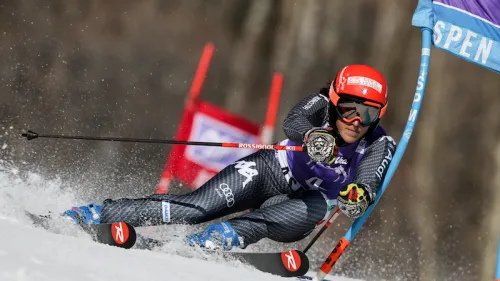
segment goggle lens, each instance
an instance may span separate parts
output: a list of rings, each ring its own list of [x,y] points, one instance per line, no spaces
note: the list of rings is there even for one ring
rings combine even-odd
[[[349,123],[358,120],[362,125],[367,126],[372,124],[378,121],[380,114],[380,107],[376,107],[371,105],[367,105],[361,102],[353,101],[344,101],[340,100],[337,105],[336,108],[339,117],[344,121]]]

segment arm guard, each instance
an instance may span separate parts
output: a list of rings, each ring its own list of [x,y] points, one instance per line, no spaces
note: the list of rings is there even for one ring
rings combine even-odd
[[[305,98],[293,107],[285,119],[282,127],[287,138],[295,142],[301,143],[303,142],[304,134],[313,127],[321,127],[325,120],[326,110],[329,100],[327,97],[321,94],[314,94]]]
[[[396,148],[396,144],[392,137],[388,136],[381,136],[374,142],[370,146],[365,153],[365,155],[361,161],[355,178],[353,183],[360,183],[369,186],[376,193],[386,173],[393,156]]]

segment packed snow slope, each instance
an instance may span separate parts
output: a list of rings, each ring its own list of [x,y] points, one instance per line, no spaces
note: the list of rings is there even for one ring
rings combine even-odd
[[[93,280],[112,281],[162,280],[197,281],[203,280],[230,281],[258,280],[262,281],[293,280],[260,272],[248,266],[235,261],[225,261],[213,256],[207,256],[200,251],[176,242],[154,251],[134,249],[127,250],[95,243],[75,226],[63,220],[54,222],[54,230],[49,231],[33,226],[30,221],[24,214],[25,209],[35,213],[44,214],[48,212],[59,213],[76,202],[71,192],[61,189],[61,182],[54,180],[46,180],[34,173],[25,173],[21,176],[19,171],[0,162],[0,280],[19,280],[54,281],[58,280],[89,281]],[[328,280],[337,281],[345,281],[349,279],[328,276]]]

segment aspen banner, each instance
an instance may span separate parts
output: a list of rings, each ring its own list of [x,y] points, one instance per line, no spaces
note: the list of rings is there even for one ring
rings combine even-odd
[[[500,0],[420,0],[413,16],[412,25],[422,28],[427,28],[433,30],[432,44],[436,47],[451,53],[466,60],[480,65],[496,72],[500,72]]]

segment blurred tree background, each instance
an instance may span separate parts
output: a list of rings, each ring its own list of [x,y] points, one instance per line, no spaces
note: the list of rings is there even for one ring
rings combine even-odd
[[[20,137],[21,132],[31,129],[39,133],[150,138],[173,138],[201,51],[206,42],[214,42],[216,51],[202,91],[202,98],[259,123],[263,123],[273,71],[283,72],[285,80],[278,121],[282,121],[291,107],[301,98],[318,90],[346,64],[359,63],[372,65],[385,74],[389,84],[389,109],[382,124],[398,142],[407,119],[415,89],[420,60],[421,32],[410,24],[417,1],[369,0],[344,1],[322,0],[188,0],[0,0],[0,126],[2,130],[0,158],[14,161],[22,171],[36,171],[48,177],[59,177],[86,200],[147,195],[154,191],[170,147],[163,145],[37,139],[29,143]],[[428,83],[420,117],[406,153],[384,197],[333,273],[372,280],[493,280],[496,245],[500,228],[500,119],[498,113],[500,80],[499,75],[433,48]],[[320,264],[346,229],[347,221],[329,231],[323,242],[325,246],[312,251],[313,267]],[[276,126],[275,141],[284,138],[281,128]]]

